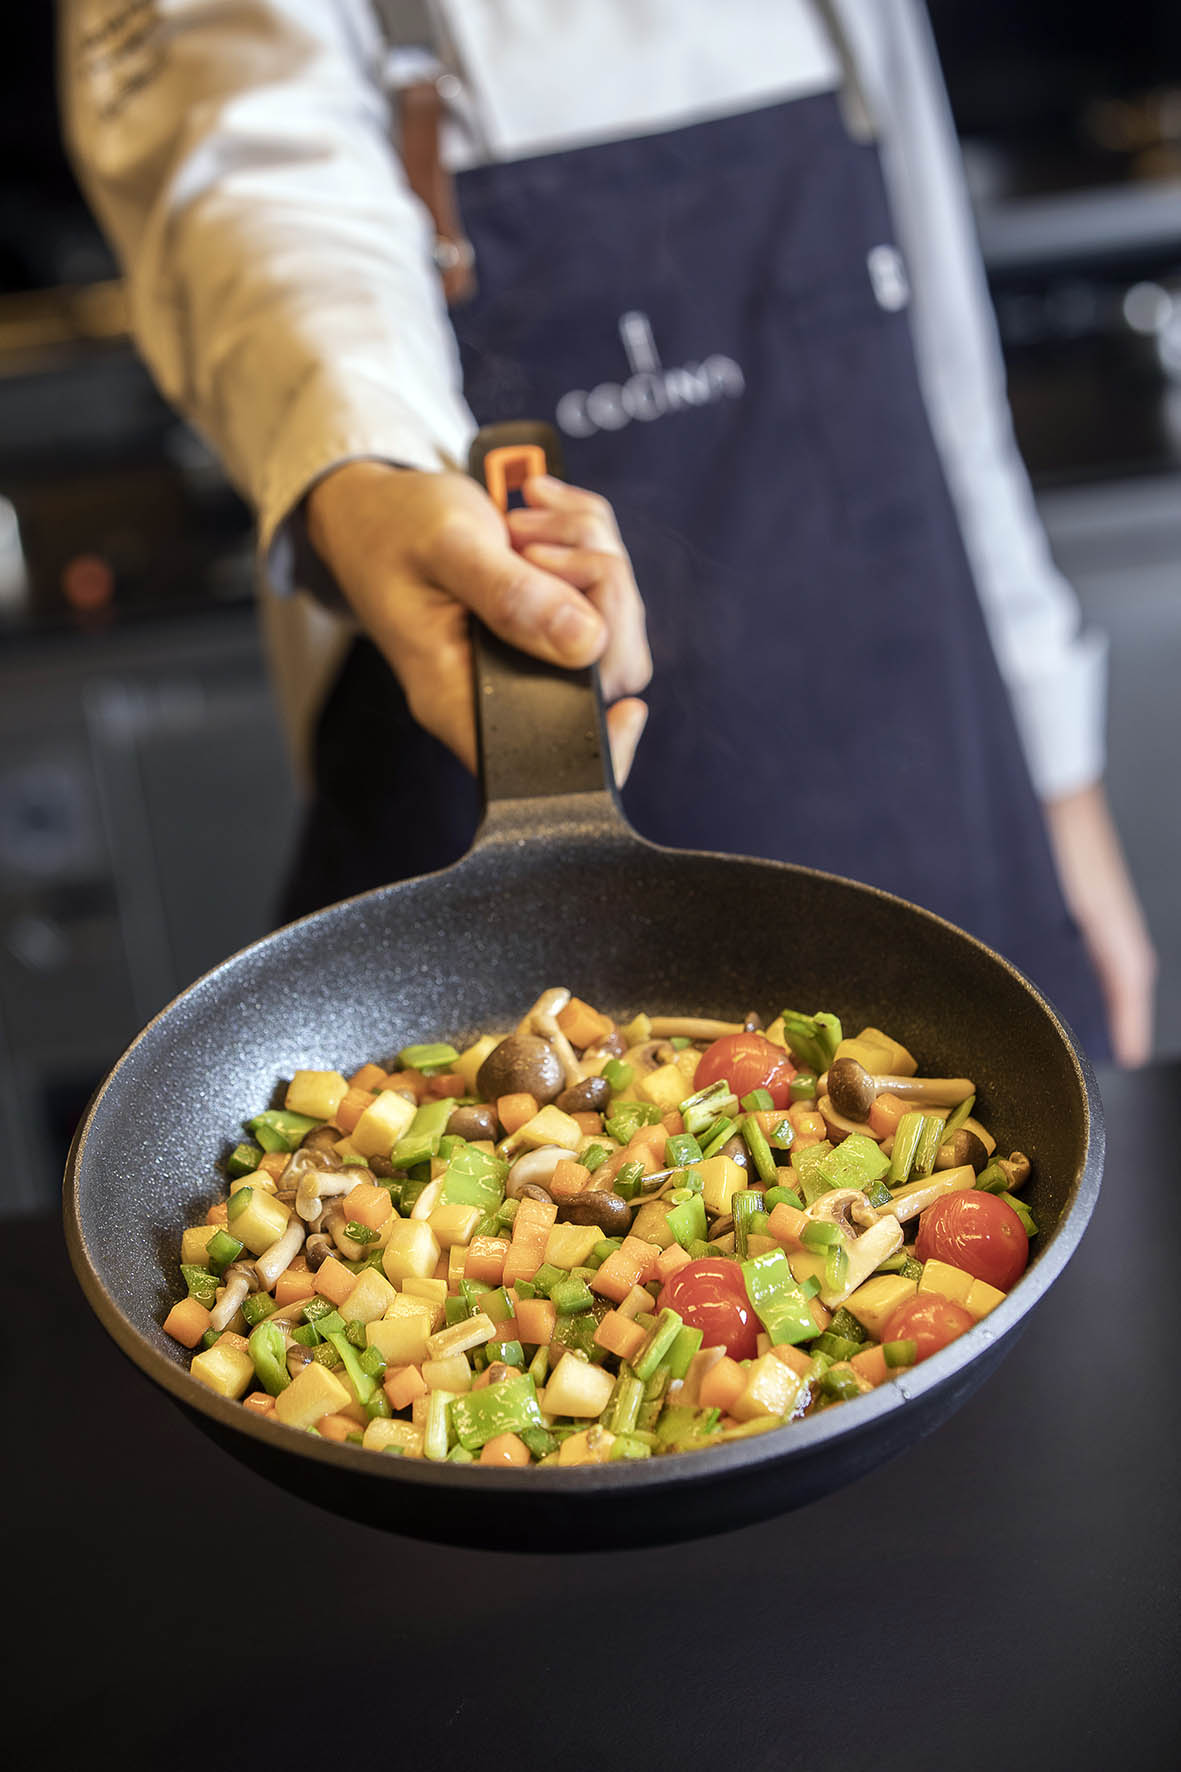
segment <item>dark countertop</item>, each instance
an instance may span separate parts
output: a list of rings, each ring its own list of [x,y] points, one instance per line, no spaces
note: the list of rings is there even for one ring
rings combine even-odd
[[[227,1765],[227,1728],[240,1720],[233,1760],[254,1767],[347,1763],[537,1768],[585,1762],[607,1768],[836,1772],[1089,1772],[1114,1765],[1145,1772],[1178,1764],[1176,1471],[1181,1447],[1170,1351],[1176,1340],[1181,1065],[1102,1078],[1110,1135],[1103,1196],[1081,1249],[996,1374],[937,1433],[847,1489],[780,1520],[688,1545],[563,1559],[441,1549],[345,1523],[286,1495],[227,1458],[121,1357],[92,1318],[69,1271],[58,1224],[44,1219],[4,1226],[6,1472],[5,1567],[11,1578],[5,1741],[12,1767],[59,1763],[78,1749],[127,1770]]]

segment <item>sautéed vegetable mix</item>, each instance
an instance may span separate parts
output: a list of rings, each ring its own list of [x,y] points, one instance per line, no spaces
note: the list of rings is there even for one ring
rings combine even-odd
[[[765,1029],[756,1013],[739,1023],[640,1013],[623,1027],[563,987],[545,991],[510,1035],[487,1034],[462,1052],[441,1041],[404,1047],[390,1070],[370,1062],[349,1078],[333,1069],[296,1071],[281,1107],[256,1114],[223,1165],[229,1192],[183,1235],[180,1272],[188,1290],[163,1325],[192,1354],[191,1373],[209,1389],[289,1428],[399,1456],[496,1465],[583,1465],[693,1451],[772,1430],[871,1390],[936,1352],[994,1308],[1023,1272],[1036,1226],[1018,1195],[1031,1169],[1022,1152],[1002,1156],[979,1119],[970,1078],[920,1078],[911,1053],[875,1027],[847,1039],[835,1014],[782,1011]]]

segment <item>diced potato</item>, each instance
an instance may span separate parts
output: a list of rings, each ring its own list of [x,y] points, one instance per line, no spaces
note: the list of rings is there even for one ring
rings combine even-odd
[[[954,1266],[933,1258],[924,1262],[922,1278],[918,1281],[917,1289],[919,1293],[937,1294],[965,1305],[973,1286],[977,1283],[972,1275]]]
[[[353,1149],[365,1157],[377,1155],[388,1158],[395,1145],[406,1133],[417,1112],[415,1104],[396,1091],[386,1090],[379,1093],[375,1101],[366,1107],[349,1135]]]
[[[485,1035],[464,1051],[452,1067],[464,1080],[469,1093],[476,1094],[476,1076],[484,1061],[499,1042],[495,1035]]]
[[[470,1389],[472,1382],[472,1370],[464,1353],[456,1353],[440,1359],[428,1359],[423,1362],[421,1372],[428,1389],[460,1393]]]
[[[401,1291],[404,1296],[428,1300],[432,1303],[443,1307],[448,1290],[446,1281],[429,1277],[422,1278],[410,1275],[402,1282]]]
[[[852,1292],[845,1301],[845,1306],[875,1340],[882,1340],[885,1325],[895,1309],[915,1295],[918,1282],[897,1274],[882,1274],[873,1276]]]
[[[276,1193],[278,1184],[276,1179],[266,1171],[258,1170],[247,1175],[231,1179],[229,1186],[230,1196],[244,1188],[260,1189],[264,1192]]]
[[[482,1215],[478,1207],[456,1203],[436,1205],[431,1212],[427,1221],[443,1250],[468,1244]]]
[[[638,1079],[634,1087],[638,1097],[659,1107],[663,1110],[678,1107],[690,1092],[687,1088],[685,1073],[676,1061],[661,1066]]]
[[[364,1430],[363,1447],[373,1450],[383,1451],[391,1447],[399,1448],[405,1456],[422,1457],[422,1430],[403,1420],[393,1420],[379,1417],[370,1421]]]
[[[367,1323],[383,1317],[397,1295],[394,1288],[383,1274],[372,1268],[368,1268],[357,1277],[356,1283],[339,1307],[342,1318],[347,1322]]]
[[[350,1086],[345,1077],[336,1070],[296,1070],[286,1092],[285,1107],[290,1111],[322,1120],[332,1120]]]
[[[420,1365],[429,1357],[427,1345],[430,1329],[429,1320],[425,1314],[390,1316],[368,1323],[365,1331],[367,1344],[376,1347],[388,1366]]]
[[[287,1227],[291,1214],[290,1208],[269,1193],[260,1188],[252,1190],[247,1204],[229,1217],[228,1227],[232,1235],[239,1239],[253,1255],[262,1255],[280,1238]]]
[[[696,1072],[703,1054],[693,1047],[688,1047],[681,1050],[674,1061],[677,1067],[681,1071],[686,1087],[686,1094],[692,1093]],[[687,1099],[684,1093],[680,1099]]]
[[[835,1056],[853,1058],[872,1074],[884,1074],[907,1077],[915,1075],[918,1063],[907,1049],[880,1030],[872,1027],[866,1027],[854,1038],[845,1038],[837,1046]]]
[[[754,1360],[748,1370],[744,1388],[730,1405],[730,1412],[738,1421],[749,1421],[758,1416],[786,1416],[792,1412],[804,1387],[804,1380],[784,1362],[768,1353]]]
[[[190,1367],[193,1376],[215,1393],[232,1400],[242,1397],[255,1381],[255,1368],[250,1355],[242,1348],[225,1342],[224,1338],[211,1348],[195,1356]]]
[[[355,1286],[357,1276],[334,1256],[329,1256],[321,1264],[314,1277],[316,1293],[338,1307],[343,1303]]]
[[[704,1204],[713,1215],[724,1215],[730,1213],[733,1194],[748,1187],[748,1178],[746,1170],[725,1155],[720,1153],[700,1164],[699,1169],[702,1179]]]
[[[552,1416],[562,1415],[577,1418],[597,1418],[606,1406],[615,1383],[612,1374],[568,1352],[559,1362],[538,1400],[542,1411]]]
[[[207,1224],[186,1228],[182,1236],[180,1260],[184,1265],[208,1266],[207,1246],[210,1241],[217,1233],[219,1225]]]
[[[584,1264],[591,1251],[604,1237],[600,1227],[594,1225],[586,1226],[564,1223],[554,1225],[546,1241],[544,1253],[544,1262],[568,1271]]]
[[[826,1258],[824,1254],[804,1249],[786,1251],[789,1267],[795,1281],[802,1282],[813,1277],[823,1282],[826,1265]]]
[[[438,1241],[428,1223],[414,1220],[399,1220],[394,1225],[382,1256],[382,1265],[387,1278],[396,1283],[408,1277],[427,1278],[433,1276],[441,1253]]]
[[[456,1291],[461,1280],[465,1277],[468,1249],[466,1245],[456,1244],[445,1255],[448,1291]]]
[[[582,1130],[572,1116],[563,1112],[551,1103],[543,1108],[515,1132],[513,1139],[514,1146],[521,1149],[538,1148],[548,1145],[556,1145],[573,1152],[578,1150],[583,1140]]]
[[[559,1450],[558,1463],[562,1467],[604,1463],[609,1462],[616,1435],[597,1423],[590,1428],[567,1436],[562,1442]]]
[[[979,1320],[1002,1302],[1005,1295],[1001,1290],[980,1279],[975,1279],[963,1302],[973,1317]]]
[[[302,1368],[276,1399],[276,1417],[287,1425],[304,1429],[315,1426],[322,1416],[336,1414],[350,1404],[350,1392],[337,1377],[320,1363],[313,1361]]]
[[[412,1294],[404,1291],[395,1295],[386,1313],[387,1317],[423,1316],[428,1324],[428,1334],[433,1334],[444,1325],[445,1317],[445,1305],[440,1299]]]

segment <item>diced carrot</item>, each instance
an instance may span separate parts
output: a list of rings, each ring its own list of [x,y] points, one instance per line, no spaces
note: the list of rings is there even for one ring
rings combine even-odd
[[[351,1433],[355,1432],[357,1424],[350,1419],[340,1414],[335,1413],[321,1417],[316,1423],[317,1430],[322,1438],[342,1443],[346,1441]]]
[[[511,1135],[539,1113],[539,1104],[532,1094],[525,1092],[503,1095],[497,1099],[495,1105],[496,1113],[505,1134]]]
[[[348,1080],[351,1087],[361,1090],[377,1092],[388,1085],[388,1074],[379,1066],[371,1062],[363,1065]]]
[[[218,1337],[217,1345],[224,1345],[242,1352],[248,1352],[248,1342],[246,1338],[234,1331],[226,1330]]]
[[[509,1286],[520,1280],[531,1280],[544,1262],[544,1242],[523,1240],[519,1242],[514,1240],[507,1254],[502,1272],[502,1283]]]
[[[629,1234],[618,1249],[608,1256],[589,1282],[591,1290],[618,1303],[622,1302],[636,1285],[645,1283],[655,1272],[661,1248]]]
[[[453,1072],[438,1074],[425,1079],[424,1100],[437,1100],[462,1096],[468,1092],[468,1084],[461,1074]]]
[[[644,1175],[656,1173],[662,1166],[654,1154],[650,1143],[636,1144],[633,1142],[613,1152],[595,1173],[605,1181],[613,1181],[625,1164],[634,1161],[639,1161]]]
[[[585,1190],[591,1178],[591,1171],[581,1164],[571,1159],[558,1159],[548,1186],[548,1190],[556,1201],[563,1201],[571,1199]]]
[[[678,1109],[669,1109],[661,1115],[661,1124],[670,1136],[684,1134],[684,1123],[682,1115]]]
[[[465,1266],[465,1278],[495,1287],[502,1284],[504,1266],[510,1247],[509,1239],[484,1236],[474,1236],[468,1245]]]
[[[292,1265],[279,1276],[274,1286],[274,1296],[278,1308],[315,1296],[315,1277],[306,1267],[298,1270]]]
[[[528,1465],[532,1460],[528,1449],[520,1438],[513,1432],[495,1436],[486,1442],[481,1451],[479,1463],[489,1465],[518,1466]]]
[[[888,1090],[878,1095],[871,1105],[867,1118],[869,1125],[879,1140],[893,1135],[896,1131],[899,1120],[907,1110],[907,1104],[903,1099]]]
[[[265,1153],[259,1164],[259,1170],[277,1182],[285,1170],[290,1159],[290,1154],[284,1151]]]
[[[770,1348],[770,1352],[799,1376],[806,1377],[812,1368],[812,1358],[800,1348],[786,1344],[779,1344]]]
[[[808,1302],[809,1312],[820,1333],[826,1332],[832,1322],[832,1312],[820,1302],[819,1297],[813,1297]]]
[[[887,1366],[883,1350],[879,1344],[852,1357],[848,1363],[858,1376],[875,1386],[885,1382],[893,1376],[893,1370]]]
[[[264,1391],[254,1391],[242,1399],[243,1406],[261,1415],[267,1415],[274,1412],[275,1404],[274,1398]]]
[[[163,1324],[165,1332],[184,1346],[190,1348],[195,1347],[210,1327],[211,1312],[194,1297],[189,1297],[175,1304],[169,1312]]]
[[[519,1299],[516,1308],[516,1333],[522,1343],[539,1346],[548,1345],[552,1338],[556,1322],[557,1310],[552,1301],[541,1296],[530,1299]]]
[[[791,1206],[786,1202],[781,1202],[773,1208],[768,1220],[767,1233],[784,1247],[796,1250],[803,1249],[802,1233],[812,1222],[805,1213]]]
[[[345,1196],[344,1205],[347,1220],[356,1221],[377,1232],[393,1212],[389,1189],[371,1183],[360,1183]]]
[[[786,1112],[795,1133],[793,1144],[794,1148],[805,1148],[827,1139],[827,1127],[822,1115],[805,1102],[792,1103]]]
[[[557,1024],[571,1044],[581,1049],[597,1044],[608,1037],[614,1030],[614,1024],[611,1019],[576,997],[572,997],[556,1017]]]
[[[602,1130],[602,1115],[592,1111],[574,1112],[570,1117],[574,1120],[583,1134],[590,1137],[600,1134]]]
[[[315,1292],[335,1305],[341,1305],[357,1282],[357,1276],[334,1256],[328,1256],[314,1275]]]
[[[660,1253],[656,1263],[657,1277],[666,1281],[674,1273],[693,1260],[687,1250],[678,1243],[674,1243]]]
[[[414,1069],[406,1069],[389,1073],[385,1087],[404,1093],[412,1094],[419,1103],[425,1098],[427,1080],[423,1073]]]
[[[636,1283],[617,1307],[621,1315],[633,1319],[642,1312],[651,1312],[654,1307],[653,1297],[646,1287]]]
[[[358,1088],[350,1087],[340,1104],[332,1122],[341,1132],[347,1135],[354,1130],[363,1113],[377,1099],[377,1092]]]
[[[702,1378],[699,1389],[699,1406],[706,1409],[719,1408],[725,1411],[730,1409],[746,1386],[748,1370],[726,1355],[714,1365]]]
[[[226,1225],[228,1221],[228,1202],[224,1201],[214,1202],[207,1212],[205,1219],[206,1224],[222,1226]]]
[[[627,1147],[629,1159],[642,1158],[645,1152],[649,1155],[654,1165],[653,1172],[663,1166],[665,1158],[665,1151],[669,1134],[661,1122],[655,1124],[639,1127],[629,1142]]]
[[[557,1220],[557,1206],[553,1202],[537,1200],[530,1197],[521,1198],[513,1223],[513,1240],[524,1236],[529,1229],[544,1230],[547,1234]]]
[[[752,1116],[758,1124],[766,1137],[770,1140],[774,1140],[785,1120],[790,1124],[789,1116],[786,1109],[773,1109],[771,1110],[759,1110]]]
[[[411,1406],[417,1397],[425,1395],[428,1389],[419,1367],[412,1365],[405,1365],[388,1370],[383,1381],[383,1388],[392,1409],[399,1411]]]
[[[597,1345],[625,1360],[630,1360],[647,1339],[647,1332],[635,1321],[623,1316],[615,1309],[604,1316],[595,1333],[594,1340]]]

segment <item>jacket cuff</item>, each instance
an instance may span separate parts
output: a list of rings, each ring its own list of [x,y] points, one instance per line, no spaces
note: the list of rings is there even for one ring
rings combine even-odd
[[[1105,764],[1105,715],[1108,645],[1106,635],[1089,629],[1077,637],[1066,656],[1047,667],[1039,668],[1035,660],[1008,682],[1016,719],[1035,789],[1042,800],[1054,800],[1091,785],[1103,776]]]

